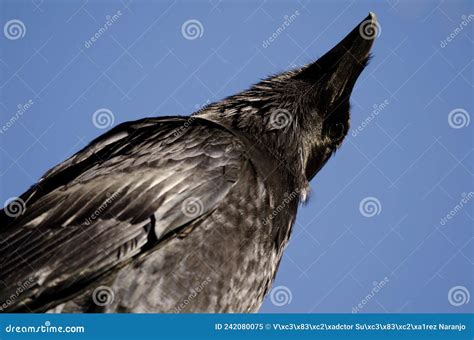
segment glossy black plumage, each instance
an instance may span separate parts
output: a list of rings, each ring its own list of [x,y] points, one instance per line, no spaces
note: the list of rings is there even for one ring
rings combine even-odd
[[[341,143],[348,129],[349,97],[356,79],[366,64],[372,41],[361,38],[359,25],[341,43],[313,64],[269,78],[241,93],[210,105],[192,117],[174,117],[152,118],[121,124],[94,141],[84,149],[46,173],[38,183],[20,197],[26,208],[23,214],[12,218],[2,210],[0,217],[0,301],[11,301],[2,307],[3,311],[121,312],[256,312],[273,280],[294,222],[299,201],[306,199],[310,180],[321,168]],[[97,288],[105,287],[114,297],[107,303],[97,303]],[[17,286],[28,281],[28,286],[17,295]],[[364,22],[376,23],[372,13]]]

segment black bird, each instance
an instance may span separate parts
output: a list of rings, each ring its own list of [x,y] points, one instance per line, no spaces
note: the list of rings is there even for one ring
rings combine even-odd
[[[304,67],[271,77],[242,92],[210,105],[189,117],[169,117],[149,118],[121,124],[99,137],[78,153],[50,170],[31,188],[3,209],[0,216],[0,310],[9,312],[254,312],[258,310],[274,278],[294,223],[299,202],[306,199],[310,181],[341,144],[349,128],[349,98],[356,80],[366,65],[378,25],[374,14],[370,13],[346,38],[318,60]]]

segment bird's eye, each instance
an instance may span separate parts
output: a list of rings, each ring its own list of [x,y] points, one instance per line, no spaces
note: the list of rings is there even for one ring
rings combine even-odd
[[[330,137],[332,141],[337,142],[341,141],[344,137],[345,129],[344,124],[340,123],[336,123],[336,124],[331,125],[329,129],[329,137]]]

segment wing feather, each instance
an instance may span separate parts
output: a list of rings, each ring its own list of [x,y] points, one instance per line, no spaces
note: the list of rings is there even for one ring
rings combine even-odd
[[[20,197],[26,202],[26,212],[15,218],[9,218],[3,210],[0,214],[0,280],[4,287],[0,287],[0,301],[5,301],[17,288],[18,282],[29,281],[31,285],[5,310],[13,311],[24,306],[39,309],[38,301],[51,304],[65,294],[72,294],[94,278],[103,274],[143,251],[153,232],[157,240],[215,209],[238,179],[240,170],[246,160],[242,143],[229,132],[213,123],[196,119],[191,125],[183,118],[156,118],[123,124],[113,129],[67,160],[47,172],[36,185]],[[197,205],[190,213],[183,204],[188,201]]]

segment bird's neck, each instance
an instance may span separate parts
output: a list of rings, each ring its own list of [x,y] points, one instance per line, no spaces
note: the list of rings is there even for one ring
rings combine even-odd
[[[303,151],[297,134],[290,131],[291,133],[280,131],[264,131],[261,126],[256,126],[253,119],[246,121],[239,120],[237,124],[232,116],[224,115],[218,111],[208,110],[204,113],[195,116],[213,122],[227,129],[246,144],[248,149],[249,154],[252,154],[256,161],[261,162],[260,156],[265,159],[271,164],[271,168],[267,170],[272,172],[279,167],[286,176],[292,183],[291,187],[296,191],[300,193],[300,201],[306,201],[309,191],[309,183],[306,177]]]

